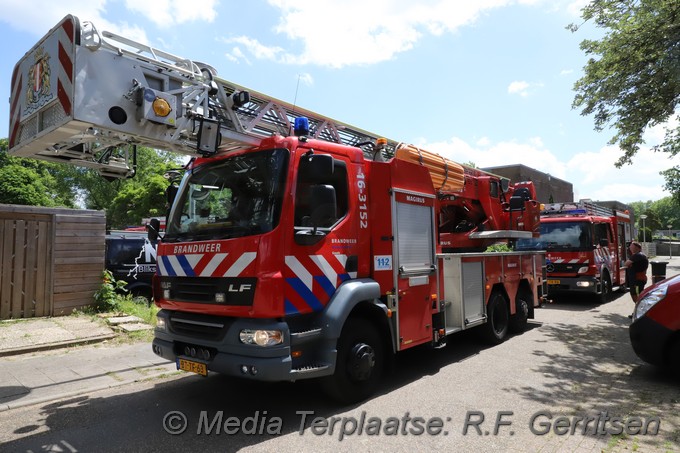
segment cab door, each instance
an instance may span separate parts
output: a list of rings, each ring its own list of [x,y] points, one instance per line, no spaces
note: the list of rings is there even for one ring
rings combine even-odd
[[[395,286],[397,290],[397,308],[399,349],[401,350],[430,341],[432,337],[432,321],[433,303],[432,294],[436,294],[437,277],[435,251],[434,195],[402,191],[394,189],[392,206],[394,246],[393,253]]]
[[[326,306],[342,283],[357,276],[358,234],[357,207],[349,204],[349,181],[348,170],[350,163],[342,156],[333,156],[318,150],[311,154],[299,149],[296,157],[299,163],[295,181],[293,227],[293,241],[286,241],[284,263],[282,273],[285,282],[283,294],[285,315],[296,315],[322,311]]]

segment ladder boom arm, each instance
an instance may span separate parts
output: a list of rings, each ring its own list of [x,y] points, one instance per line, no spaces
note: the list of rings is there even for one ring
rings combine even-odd
[[[90,23],[68,15],[15,65],[12,81],[10,105],[10,154],[97,168],[106,176],[127,177],[133,174],[130,149],[136,144],[192,156],[220,153],[257,146],[261,140],[274,134],[291,135],[295,117],[306,116],[309,120],[311,137],[352,146],[375,142],[380,136],[304,109],[217,77],[215,69],[208,65],[179,57],[107,31],[100,32]],[[388,139],[383,151],[393,154],[397,142]]]

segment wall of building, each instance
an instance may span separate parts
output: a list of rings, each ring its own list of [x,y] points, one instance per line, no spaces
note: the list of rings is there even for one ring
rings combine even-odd
[[[537,201],[542,203],[574,201],[573,184],[522,164],[513,165],[483,168],[483,170],[508,178],[512,183],[523,181],[532,181],[536,187],[537,195]]]

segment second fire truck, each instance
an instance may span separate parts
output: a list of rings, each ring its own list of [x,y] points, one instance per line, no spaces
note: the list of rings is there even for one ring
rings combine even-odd
[[[547,281],[550,294],[564,292],[596,295],[603,303],[608,300],[613,290],[626,288],[626,269],[624,265],[627,258],[627,247],[632,238],[630,212],[596,204],[589,200],[581,200],[577,202],[544,204],[541,214],[540,238],[520,239],[515,246],[519,251],[542,250],[546,252]]]
[[[10,153],[91,167],[108,177],[128,177],[135,173],[135,146],[148,146],[192,156],[180,185],[167,192],[172,203],[165,232],[158,246],[154,298],[160,310],[152,348],[157,355],[176,362],[179,369],[206,375],[210,370],[251,380],[280,381],[320,378],[329,394],[348,402],[366,398],[379,387],[385,366],[396,353],[421,345],[443,348],[449,335],[475,327],[492,343],[502,342],[510,331],[522,331],[544,294],[544,254],[540,252],[483,253],[487,245],[538,236],[539,208],[532,183],[511,184],[508,180],[319,115],[218,78],[212,68],[142,45],[67,16],[18,63],[13,74],[10,120]]]

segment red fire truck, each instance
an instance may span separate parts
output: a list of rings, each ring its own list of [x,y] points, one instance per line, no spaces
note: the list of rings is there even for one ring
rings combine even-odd
[[[11,82],[10,153],[91,167],[108,177],[128,177],[135,173],[135,146],[149,146],[192,156],[180,185],[167,192],[173,204],[158,248],[154,298],[160,309],[152,351],[177,363],[179,369],[206,375],[209,370],[253,380],[277,381],[320,378],[330,394],[346,401],[358,401],[375,392],[386,364],[398,352],[421,345],[443,347],[449,334],[476,327],[490,342],[502,342],[510,331],[521,331],[544,296],[544,252],[483,253],[488,244],[538,236],[539,210],[532,183],[511,184],[508,180],[381,137],[220,79],[212,68],[126,39],[68,16],[18,62]],[[159,222],[151,222],[153,237]]]
[[[521,251],[536,250],[546,250],[547,283],[551,295],[561,292],[584,293],[597,295],[602,302],[607,301],[613,290],[626,288],[624,264],[627,258],[627,246],[632,238],[630,216],[628,212],[596,204],[589,200],[581,200],[577,202],[555,203],[544,205],[541,212],[540,238],[520,239],[516,245],[516,249]]]

